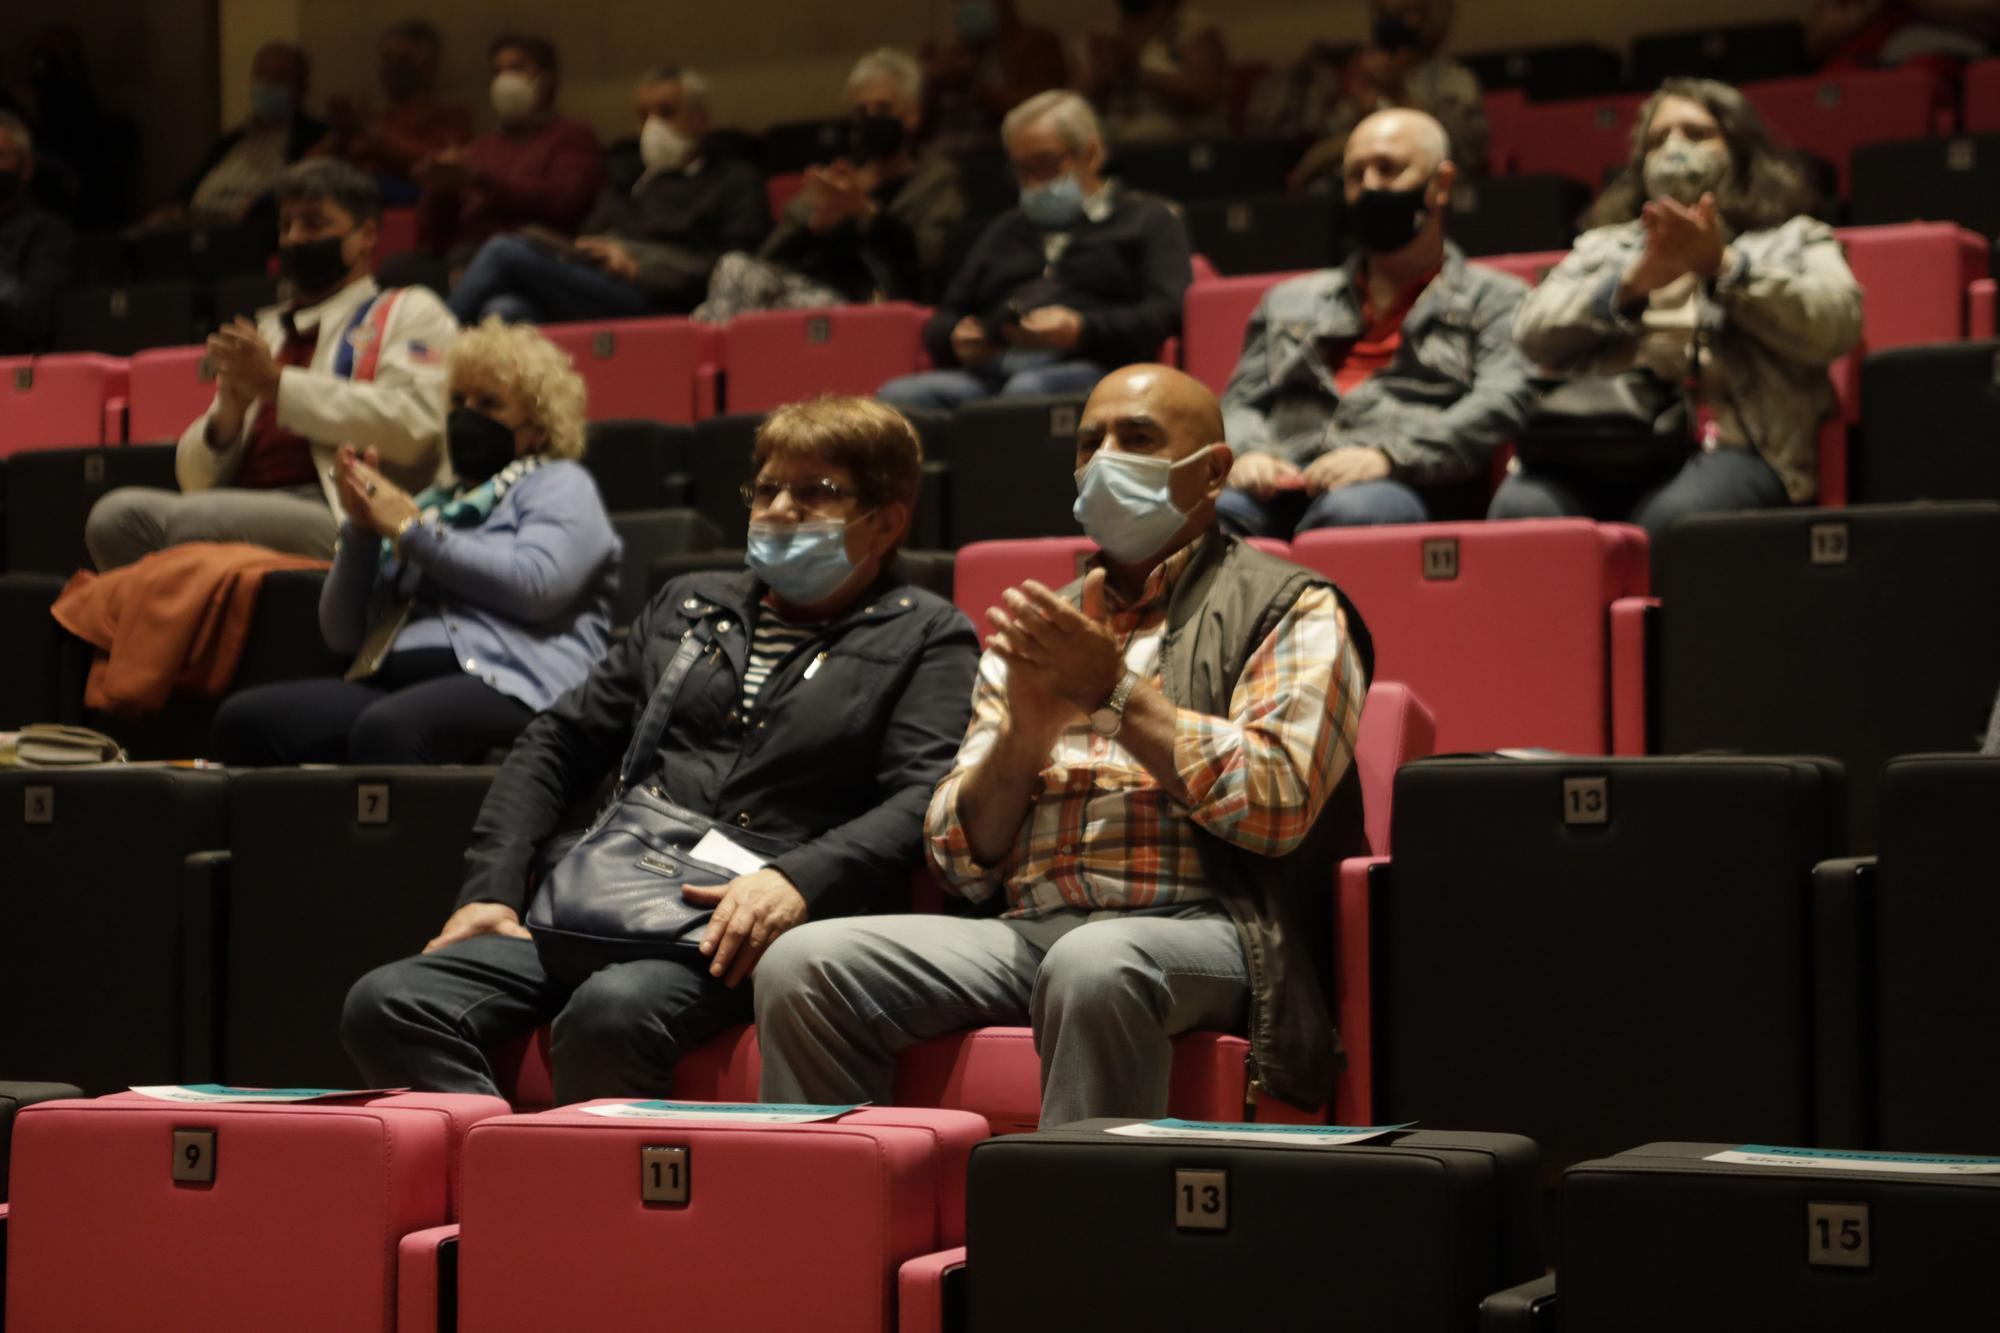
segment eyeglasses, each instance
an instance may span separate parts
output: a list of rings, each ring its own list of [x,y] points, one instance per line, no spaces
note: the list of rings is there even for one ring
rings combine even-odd
[[[823,513],[836,508],[843,502],[855,498],[856,493],[827,478],[789,483],[761,482],[746,482],[739,489],[739,495],[746,506],[753,511],[767,509],[775,504],[780,494],[789,492],[796,507],[805,513]]]

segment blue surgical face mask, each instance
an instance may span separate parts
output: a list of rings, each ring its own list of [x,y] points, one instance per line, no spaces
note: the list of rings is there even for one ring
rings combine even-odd
[[[1185,524],[1191,511],[1179,509],[1172,499],[1171,475],[1177,467],[1195,466],[1208,451],[1207,447],[1176,463],[1162,458],[1100,449],[1076,476],[1079,492],[1072,513],[1087,534],[1110,558],[1123,564],[1135,564],[1161,552]]]
[[[750,523],[746,565],[786,603],[805,607],[825,599],[849,579],[855,568],[847,552],[845,538],[848,522],[837,518],[792,524],[764,521]]]
[[[1057,230],[1071,226],[1083,215],[1084,199],[1081,187],[1073,173],[1065,173],[1045,185],[1023,188],[1020,195],[1020,207],[1029,219],[1044,230]]]
[[[294,114],[294,99],[291,89],[281,84],[257,82],[253,84],[250,91],[250,104],[253,117],[262,124],[275,126],[289,122]]]
[[[987,45],[999,34],[1000,18],[994,0],[960,0],[954,11],[954,23],[959,36],[969,46],[979,47]]]

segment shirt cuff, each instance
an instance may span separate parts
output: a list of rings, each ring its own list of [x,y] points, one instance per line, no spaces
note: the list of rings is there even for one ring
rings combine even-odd
[[[1750,261],[1748,255],[1739,247],[1735,247],[1733,260],[1722,268],[1712,283],[1713,294],[1719,298],[1728,297],[1742,288],[1748,281],[1750,274]]]
[[[1213,813],[1207,809],[1217,785],[1240,757],[1242,738],[1240,728],[1226,720],[1181,707],[1176,714],[1173,760],[1176,773],[1187,793],[1189,811],[1198,819]]]
[[[1618,304],[1618,294],[1622,287],[1623,271],[1615,268],[1607,277],[1592,301],[1592,312],[1601,325],[1616,331],[1629,331],[1637,328],[1640,322],[1622,312]]]
[[[981,901],[990,896],[995,886],[991,870],[979,864],[973,854],[955,809],[963,772],[954,772],[946,777],[934,793],[927,813],[925,840],[928,861],[948,889],[969,901]]]

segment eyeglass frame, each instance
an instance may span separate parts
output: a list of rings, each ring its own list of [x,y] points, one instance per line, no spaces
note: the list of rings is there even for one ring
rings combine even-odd
[[[844,501],[861,499],[859,491],[845,487],[824,476],[805,483],[746,481],[739,486],[738,494],[748,510],[754,512],[758,509],[757,492],[765,487],[771,488],[771,496],[764,504],[765,509],[775,502],[781,493],[790,493],[796,506],[804,513],[822,513],[822,504],[830,507]],[[817,489],[820,498],[809,499],[798,492],[800,486],[809,486]]]

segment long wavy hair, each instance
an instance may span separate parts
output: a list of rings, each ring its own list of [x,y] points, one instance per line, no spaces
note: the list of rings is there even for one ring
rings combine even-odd
[[[1731,172],[1716,194],[1718,210],[1725,223],[1737,233],[1773,228],[1811,209],[1814,193],[1796,159],[1775,144],[1762,117],[1738,89],[1714,80],[1677,78],[1667,80],[1641,108],[1632,133],[1630,155],[1623,168],[1584,217],[1590,228],[1632,221],[1648,200],[1643,174],[1651,120],[1664,99],[1674,96],[1700,105],[1716,122],[1731,159]]]

